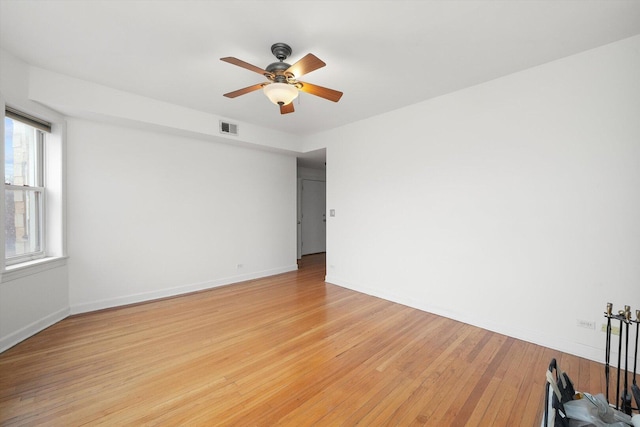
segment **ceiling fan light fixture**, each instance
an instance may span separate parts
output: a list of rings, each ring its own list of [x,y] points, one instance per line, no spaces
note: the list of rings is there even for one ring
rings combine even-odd
[[[286,105],[292,102],[298,95],[298,90],[295,86],[285,83],[271,83],[263,87],[263,91],[270,101],[277,105]]]

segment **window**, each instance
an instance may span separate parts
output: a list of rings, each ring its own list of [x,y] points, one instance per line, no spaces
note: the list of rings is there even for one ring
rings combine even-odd
[[[5,138],[5,264],[9,265],[45,257],[45,217],[44,146],[46,136],[50,129],[50,125],[25,114],[7,108],[4,122]]]

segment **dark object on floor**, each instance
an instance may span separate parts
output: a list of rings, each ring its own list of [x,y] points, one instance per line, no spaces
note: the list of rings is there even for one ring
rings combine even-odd
[[[544,416],[542,422],[542,427],[565,427],[569,426],[569,419],[566,414],[564,404],[574,399],[575,391],[573,384],[568,375],[559,369],[555,357],[550,363],[546,375],[547,380],[545,394]]]

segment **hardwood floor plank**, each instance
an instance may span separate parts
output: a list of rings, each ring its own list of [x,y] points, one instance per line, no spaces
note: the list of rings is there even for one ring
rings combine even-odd
[[[324,283],[324,255],[304,256],[298,271],[172,298],[70,317],[0,354],[0,426],[50,425],[55,426],[106,425],[302,426],[367,425],[494,426],[539,425],[544,394],[545,372],[553,356],[575,381],[577,389],[604,392],[604,369],[602,365],[333,285]]]

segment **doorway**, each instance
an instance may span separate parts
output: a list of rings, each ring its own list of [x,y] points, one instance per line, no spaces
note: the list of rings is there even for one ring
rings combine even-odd
[[[324,181],[309,179],[301,179],[301,185],[300,198],[301,202],[300,223],[300,244],[299,253],[301,256],[318,253],[326,252],[326,182]]]
[[[297,258],[301,259],[303,255],[326,252],[326,236],[327,232],[326,225],[326,159],[327,149],[323,148],[302,154],[297,157]]]

